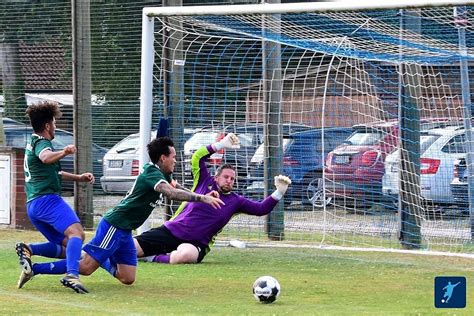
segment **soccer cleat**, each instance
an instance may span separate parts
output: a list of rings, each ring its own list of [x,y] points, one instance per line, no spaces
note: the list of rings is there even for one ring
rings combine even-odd
[[[66,275],[65,277],[60,280],[61,284],[66,287],[73,289],[76,293],[83,294],[89,293],[89,292],[80,281],[79,278],[73,275]]]
[[[31,256],[31,252],[29,248],[25,243],[19,242],[15,245],[16,252],[19,258],[19,262],[20,266],[22,269],[26,274],[31,274],[32,276],[32,267]]]
[[[34,275],[32,274],[34,273],[26,273],[23,269],[20,275],[20,276],[20,277],[17,284],[18,289],[21,289],[25,283],[32,279]]]

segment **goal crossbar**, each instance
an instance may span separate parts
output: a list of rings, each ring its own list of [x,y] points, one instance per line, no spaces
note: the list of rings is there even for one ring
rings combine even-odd
[[[243,5],[199,6],[192,6],[184,7],[180,6],[168,7],[144,7],[143,14],[148,17],[161,16],[182,16],[215,15],[261,14],[274,14],[293,13],[316,12],[326,12],[349,11],[393,9],[410,9],[426,7],[457,6],[474,5],[474,0],[393,0],[389,2],[375,3],[369,0],[353,1],[342,0],[342,1],[321,2],[282,4],[265,4]]]

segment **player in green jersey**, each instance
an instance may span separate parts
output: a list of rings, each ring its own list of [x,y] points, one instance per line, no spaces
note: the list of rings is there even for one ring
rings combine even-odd
[[[60,150],[55,150],[51,141],[55,138],[56,121],[61,115],[58,105],[50,101],[30,105],[26,111],[31,123],[34,132],[25,150],[24,171],[27,200],[27,213],[32,223],[46,238],[49,242],[33,244],[27,244],[22,242],[16,243],[16,250],[22,270],[18,284],[19,289],[34,276],[31,256],[36,255],[53,258],[65,258],[65,270],[66,276],[60,280],[62,284],[73,289],[77,292],[87,292],[79,280],[79,263],[84,237],[84,230],[76,213],[61,197],[61,181],[66,180],[94,183],[94,177],[92,173],[74,174],[62,171],[59,160],[76,152],[76,146],[71,144]]]

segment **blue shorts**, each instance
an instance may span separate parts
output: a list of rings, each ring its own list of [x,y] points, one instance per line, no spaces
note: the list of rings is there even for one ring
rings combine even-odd
[[[102,218],[97,227],[96,233],[93,239],[83,247],[83,250],[96,260],[100,264],[109,259],[117,264],[124,264],[133,266],[137,266],[137,255],[131,231],[117,228],[111,225],[105,220]]]
[[[61,244],[65,237],[64,233],[67,228],[73,224],[81,222],[74,210],[57,194],[48,194],[39,197],[27,203],[27,213],[32,223],[47,239],[49,241],[56,244]]]

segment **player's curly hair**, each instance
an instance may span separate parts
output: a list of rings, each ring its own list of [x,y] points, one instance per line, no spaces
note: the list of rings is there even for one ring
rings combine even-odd
[[[147,145],[148,153],[151,161],[155,164],[158,162],[162,154],[163,155],[167,156],[171,153],[170,148],[170,147],[174,147],[174,144],[172,140],[168,137],[161,137],[153,140]]]
[[[45,102],[40,102],[29,105],[26,110],[26,114],[29,118],[34,132],[39,133],[43,132],[45,128],[46,123],[51,123],[54,118],[59,119],[62,114],[57,103],[49,101],[43,101]]]

